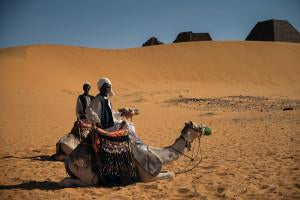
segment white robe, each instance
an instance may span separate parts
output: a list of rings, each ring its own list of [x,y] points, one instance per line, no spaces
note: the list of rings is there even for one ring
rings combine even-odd
[[[93,123],[97,123],[101,124],[101,120],[102,106],[100,99],[100,95],[98,94],[86,109],[86,115],[87,119]],[[108,104],[110,108],[112,111],[112,114],[114,122],[114,126],[106,129],[105,130],[110,132],[113,131],[119,130],[120,125],[122,121],[120,112],[116,112],[112,110],[112,106],[111,102],[110,102],[109,98],[105,97],[103,97],[108,99]],[[134,124],[131,122],[127,122],[129,134],[133,134],[136,135],[135,130]]]

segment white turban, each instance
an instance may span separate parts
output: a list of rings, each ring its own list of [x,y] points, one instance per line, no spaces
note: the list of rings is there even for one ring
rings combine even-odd
[[[111,86],[111,92],[107,94],[109,97],[115,95],[115,94],[112,88],[112,84],[110,80],[108,78],[104,77],[100,78],[100,79],[97,84],[99,92],[100,90],[105,83],[106,83]]]

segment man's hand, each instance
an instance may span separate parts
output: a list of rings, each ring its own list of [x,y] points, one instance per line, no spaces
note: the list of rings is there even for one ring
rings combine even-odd
[[[109,136],[114,137],[122,136],[126,136],[128,133],[128,129],[121,129],[110,133]]]
[[[100,142],[99,135],[97,134],[95,134],[94,139],[92,146],[96,154],[98,153],[100,146]]]
[[[105,135],[111,137],[113,137],[124,136],[128,134],[128,129],[121,129],[116,131],[110,132],[104,130],[100,128],[96,128],[96,130],[97,130],[99,134]]]
[[[101,128],[101,124],[100,123],[96,123],[96,127]]]

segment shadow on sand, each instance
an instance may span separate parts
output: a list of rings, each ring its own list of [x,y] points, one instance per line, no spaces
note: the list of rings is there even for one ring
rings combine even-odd
[[[10,156],[4,156],[0,158],[1,159],[8,159],[12,158],[17,159],[28,159],[40,161],[58,161],[52,158],[54,157],[47,155],[39,155],[37,156],[24,157]]]
[[[57,182],[47,181],[37,182],[39,181],[29,181],[29,182],[13,185],[0,185],[0,190],[5,190],[18,189],[31,190],[35,189],[46,190],[55,190],[64,189],[65,187],[60,186]]]

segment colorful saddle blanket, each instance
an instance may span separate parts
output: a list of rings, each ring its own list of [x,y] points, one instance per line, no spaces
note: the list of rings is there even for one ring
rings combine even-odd
[[[133,159],[132,154],[129,143],[129,139],[128,135],[124,136],[115,137],[111,137],[102,135],[100,135],[100,146],[98,154],[97,169],[97,174],[102,185],[107,186],[127,185],[137,181],[138,179],[137,170]]]

